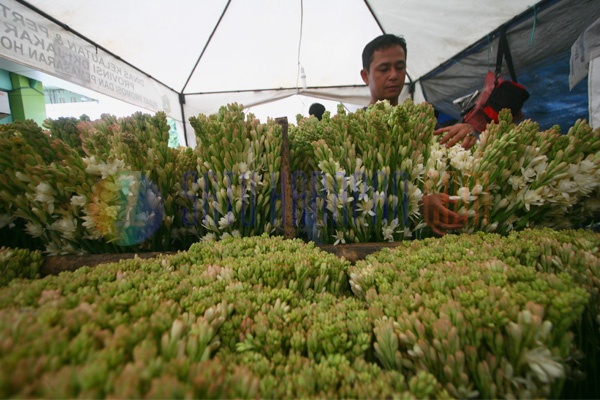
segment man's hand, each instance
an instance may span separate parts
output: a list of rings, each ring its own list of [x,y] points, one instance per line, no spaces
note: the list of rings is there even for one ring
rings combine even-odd
[[[458,123],[451,126],[445,127],[438,129],[433,132],[436,135],[446,134],[440,139],[440,144],[446,144],[447,147],[451,147],[462,140],[461,146],[466,149],[470,149],[476,142],[475,129],[470,125],[466,123]]]
[[[447,194],[432,194],[423,196],[423,213],[425,222],[432,230],[436,234],[440,236],[446,235],[447,231],[461,228],[468,218],[452,211],[445,206],[448,204],[453,204],[457,202],[457,200],[451,200]]]

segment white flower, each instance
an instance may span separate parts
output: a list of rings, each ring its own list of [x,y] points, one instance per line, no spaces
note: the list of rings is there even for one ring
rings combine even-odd
[[[386,199],[386,193],[383,191],[375,191],[373,195],[373,199],[374,199],[376,203],[376,207],[383,207],[384,204]]]
[[[252,171],[251,174],[251,183],[250,187],[253,188],[255,188],[257,186],[264,186],[265,184],[265,182],[263,182],[263,175],[255,171]]]
[[[115,174],[116,172],[125,168],[125,164],[123,160],[115,159],[111,160],[108,164],[103,162],[99,162],[95,159],[95,155],[91,157],[85,157],[82,159],[86,165],[86,172],[93,175],[101,175],[102,179],[105,179],[110,176]]]
[[[36,195],[35,200],[43,203],[54,202],[54,196],[56,193],[52,186],[45,182],[40,182],[36,187]]]
[[[9,215],[11,214],[0,214],[0,228],[7,226],[10,228],[14,227],[14,223],[12,222],[17,218],[14,216]]]
[[[139,177],[134,176],[134,174],[121,174],[116,178],[115,183],[116,185],[122,193],[126,196],[133,196],[137,194],[136,188]]]
[[[83,195],[73,195],[71,198],[71,204],[75,206],[84,207],[87,203],[87,197]]]
[[[539,177],[543,172],[547,170],[547,167],[548,163],[546,162],[542,162],[537,164],[533,167],[537,176]]]
[[[347,185],[351,191],[358,191],[360,187],[361,189],[362,187],[364,191],[364,187],[362,179],[363,175],[360,171],[356,171],[355,173],[347,177]]]
[[[51,215],[54,211],[54,204],[55,200],[54,196],[56,193],[52,187],[52,186],[45,182],[40,182],[36,187],[36,193],[35,200],[47,205],[47,212]]]
[[[334,245],[336,245],[340,243],[345,244],[346,242],[344,236],[344,232],[339,230],[336,230],[336,234],[333,236],[337,239],[336,240],[334,243]]]
[[[424,164],[421,162],[420,162],[416,164],[416,168],[413,170],[413,174],[416,174],[416,176],[421,176],[424,174],[425,170]]]
[[[81,218],[85,221],[81,225],[86,229],[88,233],[84,237],[87,239],[99,239],[103,237],[103,236],[102,232],[97,229],[94,216],[90,215],[86,215]]]
[[[423,196],[423,192],[416,185],[409,181],[408,185],[408,189],[409,211],[409,216],[415,216],[419,215],[419,205],[422,200]]]
[[[467,203],[476,199],[476,197],[470,195],[470,192],[468,187],[462,187],[458,189],[457,193],[457,197],[464,202]]]
[[[350,198],[346,199],[348,194],[344,193],[340,196],[331,193],[327,195],[327,209],[336,216],[339,210],[343,209],[348,200],[352,201],[354,198]]]
[[[483,191],[483,187],[481,184],[477,184],[473,187],[472,192],[472,193],[474,196],[478,196],[486,193]]]
[[[358,211],[360,211],[362,216],[366,216],[367,214],[371,216],[375,216],[376,215],[374,211],[373,210],[373,200],[368,198],[368,196],[365,196],[365,199],[358,204]]]
[[[544,383],[550,383],[557,379],[563,378],[565,373],[563,365],[553,359],[552,355],[549,349],[545,347],[539,347],[525,351],[525,359],[529,365],[529,366],[537,378]]]
[[[587,172],[581,173],[577,172],[573,177],[574,182],[578,185],[578,191],[583,195],[587,196],[599,185],[597,177],[589,174]]]
[[[25,182],[29,182],[31,181],[31,177],[26,174],[23,173],[19,171],[18,170],[15,174],[16,178],[20,180]]]
[[[115,174],[120,170],[125,169],[125,164],[123,160],[116,159],[109,163],[102,163],[98,165],[98,169],[101,175],[102,179],[106,179],[106,178]]]
[[[217,239],[216,235],[213,233],[207,233],[207,234],[203,236],[200,240],[204,242],[215,242]]]
[[[252,165],[254,161],[254,152],[251,150],[249,150],[247,155],[247,159],[246,160],[248,165]]]
[[[508,182],[512,187],[514,191],[516,191],[521,189],[526,186],[526,182],[523,176],[513,175],[508,178]]]
[[[474,158],[470,151],[465,149],[458,143],[448,150],[448,156],[451,166],[460,171],[472,171],[474,163]]]
[[[488,226],[487,229],[488,232],[495,232],[498,226],[499,222],[497,221]]]
[[[163,210],[163,200],[159,192],[151,188],[146,189],[145,198],[148,205],[151,210]]]
[[[64,217],[54,222],[51,226],[51,229],[58,231],[65,239],[71,240],[75,239],[75,234],[77,227],[76,221],[72,218]]]
[[[210,210],[212,213],[213,209],[216,210],[219,214],[223,214],[223,210],[220,202],[216,201],[212,201],[211,206],[212,204],[212,209]]]
[[[431,168],[426,173],[427,178],[436,180],[437,179],[439,178],[439,171],[435,169]]]
[[[369,201],[369,197],[367,193],[365,192],[361,192],[358,197],[358,201]]]
[[[86,172],[87,172],[93,175],[100,175],[100,173],[98,167],[98,163],[96,160],[95,156],[90,156],[92,157],[83,157],[82,160],[86,165]]]
[[[532,182],[534,179],[536,175],[536,171],[532,168],[526,168],[528,169],[521,168],[521,172],[523,177],[526,182]]]
[[[238,165],[239,173],[239,177],[241,182],[244,182],[250,179],[253,174],[253,172],[248,169],[248,164],[244,162],[239,162]]]
[[[230,228],[234,224],[236,219],[235,218],[234,214],[230,211],[224,216],[219,220],[219,228],[220,230],[224,230]]]
[[[519,193],[518,198],[521,197],[520,199],[523,203],[527,211],[529,211],[531,205],[540,205],[540,206],[544,204],[544,200],[539,193],[539,189],[534,191],[535,190],[524,190]]]
[[[213,230],[216,229],[216,224],[214,220],[208,215],[205,215],[203,219],[201,224],[206,228],[209,230]]]
[[[399,223],[398,224],[398,220],[396,217],[388,226],[387,221],[384,220],[383,226],[382,229],[382,233],[384,237],[384,240],[391,242],[395,241],[394,240],[393,234],[395,233],[395,229],[398,227]]]
[[[44,231],[43,227],[41,225],[28,221],[25,226],[25,230],[30,236],[35,237],[41,237]]]

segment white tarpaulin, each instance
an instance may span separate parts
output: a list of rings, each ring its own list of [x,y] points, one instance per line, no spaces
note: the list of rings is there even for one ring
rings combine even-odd
[[[359,105],[367,105],[369,96],[360,76],[362,50],[366,43],[383,32],[401,35],[408,41],[408,73],[411,81],[415,82],[513,19],[542,5],[561,3],[557,1],[513,0],[218,0],[28,0],[0,0],[0,57],[49,73],[156,111],[163,111],[184,124],[190,116],[216,112],[220,106],[234,102],[250,107],[299,94]],[[186,144],[195,145],[193,132],[188,124]]]
[[[589,99],[589,119],[590,125],[594,128],[600,127],[600,17],[584,31],[578,38],[573,45],[571,51],[569,84],[571,89],[578,83],[587,76],[589,71],[588,87]]]
[[[571,89],[577,85],[584,77],[588,75],[588,71],[589,63],[594,59],[600,57],[600,19],[597,19],[594,23],[589,26],[585,30],[577,39],[571,48],[570,70],[569,83]]]

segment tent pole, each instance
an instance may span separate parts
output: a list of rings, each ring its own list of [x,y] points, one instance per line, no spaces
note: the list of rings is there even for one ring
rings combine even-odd
[[[231,2],[231,0],[228,1],[223,10],[206,43],[197,59],[195,64],[184,85],[182,89],[182,93],[184,92],[199,64],[204,54],[212,40],[214,35],[219,27],[226,13]]]
[[[179,100],[181,112],[183,126],[183,130],[185,141],[185,145],[187,148],[188,144],[188,140],[186,123],[184,106],[185,102],[185,96],[183,93],[179,93]]]

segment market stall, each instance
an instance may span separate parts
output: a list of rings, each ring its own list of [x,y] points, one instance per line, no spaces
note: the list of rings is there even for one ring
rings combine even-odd
[[[599,10],[592,1],[493,2],[431,1],[431,10],[420,2],[256,1],[199,2],[173,1],[78,3],[70,1],[2,0],[0,55],[11,68],[35,68],[147,107],[151,112],[122,117],[47,119],[41,126],[30,120],[0,125],[0,398],[597,398],[600,319],[600,132],[578,115],[557,114],[551,127],[531,118],[518,119],[506,108],[480,132],[472,147],[444,146],[434,132],[442,113],[453,116],[448,100],[477,88],[490,65],[486,55],[504,33],[520,78],[573,44],[581,30],[571,21],[596,20]],[[384,100],[350,112],[342,105],[317,117],[257,119],[247,108],[297,94],[364,104],[370,100],[359,77],[361,46],[384,30],[402,34],[409,40],[409,79],[398,106]],[[441,237],[427,224],[423,207],[425,196],[444,194],[466,223]],[[169,115],[186,125],[183,146],[169,147]],[[551,46],[537,44],[554,26],[561,29]],[[525,85],[537,98],[535,78]]]

